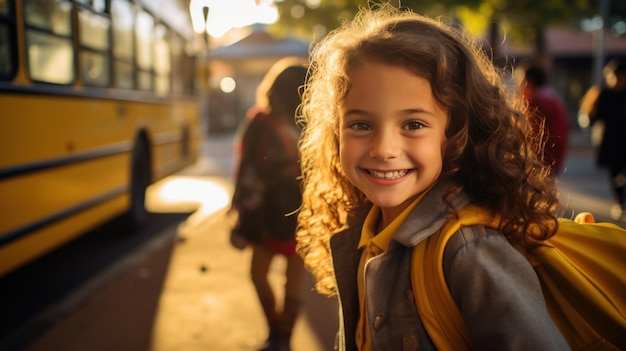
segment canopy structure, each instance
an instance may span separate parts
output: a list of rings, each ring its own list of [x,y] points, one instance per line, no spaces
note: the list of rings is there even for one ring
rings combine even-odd
[[[226,61],[235,60],[245,60],[257,58],[280,58],[288,56],[299,56],[304,57],[308,56],[309,50],[309,46],[306,42],[291,38],[277,39],[261,27],[256,27],[251,34],[232,44],[215,48],[209,55],[209,60],[222,60]]]

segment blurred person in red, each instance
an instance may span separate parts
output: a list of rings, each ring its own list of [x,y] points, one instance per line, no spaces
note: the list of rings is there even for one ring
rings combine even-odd
[[[562,100],[548,82],[548,78],[546,70],[538,64],[531,63],[521,66],[522,73],[521,84],[524,97],[528,102],[533,118],[532,124],[537,132],[543,139],[543,159],[545,164],[550,166],[551,172],[555,176],[563,171],[564,163],[569,143],[570,126],[567,111]]]
[[[238,220],[231,232],[231,243],[237,248],[252,247],[250,272],[269,330],[269,338],[261,350],[270,351],[289,351],[292,332],[303,300],[303,280],[305,272],[303,261],[295,252],[296,215],[301,203],[299,158],[297,146],[300,136],[300,131],[295,122],[295,114],[301,102],[300,90],[305,83],[307,68],[303,59],[289,57],[276,62],[265,75],[257,90],[256,103],[248,110],[246,118],[239,127],[236,147],[239,158],[231,209],[238,214]],[[279,255],[286,258],[286,266],[284,272],[284,294],[278,294],[271,285],[268,277],[272,261]]]

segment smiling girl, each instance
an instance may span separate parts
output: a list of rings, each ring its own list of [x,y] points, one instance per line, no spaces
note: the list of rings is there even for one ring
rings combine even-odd
[[[569,348],[546,310],[539,282],[530,264],[510,243],[523,244],[552,237],[556,230],[557,189],[546,167],[539,160],[535,151],[539,149],[526,122],[526,111],[513,92],[507,92],[496,69],[475,44],[456,29],[440,22],[384,5],[376,9],[362,10],[355,19],[325,37],[314,49],[311,59],[311,77],[303,97],[303,136],[300,146],[303,181],[303,203],[298,220],[298,251],[316,277],[319,292],[338,296],[341,314],[337,346],[341,350],[433,350],[437,348],[422,322],[411,286],[411,256],[414,247],[438,232],[467,205],[500,220],[498,230],[485,229],[483,236],[467,237],[461,229],[451,239],[444,257],[446,282],[467,326],[476,350],[561,350]]]

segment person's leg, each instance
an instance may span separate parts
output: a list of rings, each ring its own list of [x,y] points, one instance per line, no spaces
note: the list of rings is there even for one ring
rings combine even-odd
[[[611,217],[614,219],[619,219],[626,211],[626,169],[619,167],[610,169],[610,178],[611,186],[615,201],[615,203],[611,209]]]
[[[271,334],[277,327],[281,318],[280,317],[276,310],[276,298],[269,282],[268,275],[270,265],[275,254],[272,250],[262,245],[256,244],[253,247],[253,251],[250,269],[251,278],[255,288]]]
[[[304,275],[306,272],[302,258],[296,254],[287,257],[285,294],[282,317],[280,322],[278,331],[279,335],[278,346],[277,350],[290,350],[289,346],[294,326],[302,306],[303,298],[303,285]]]

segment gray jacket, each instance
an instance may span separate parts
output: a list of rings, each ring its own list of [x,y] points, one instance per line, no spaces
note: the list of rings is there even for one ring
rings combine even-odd
[[[479,350],[570,350],[569,346],[551,319],[547,311],[538,279],[531,265],[507,240],[501,233],[481,226],[463,227],[453,235],[445,249],[444,258],[444,271],[449,288],[468,328],[475,347]],[[436,350],[421,321],[415,303],[410,281],[411,255],[415,245],[439,231],[450,217],[442,200],[446,186],[442,183],[437,185],[426,195],[396,232],[386,252],[370,260],[365,267],[365,290],[369,327],[375,351]],[[337,282],[340,311],[340,326],[336,346],[337,350],[356,351],[355,333],[359,315],[357,273],[361,250],[357,250],[361,229],[359,225],[334,235],[331,239],[332,258]],[[459,210],[469,203],[466,196],[461,195],[453,199],[452,205]]]

